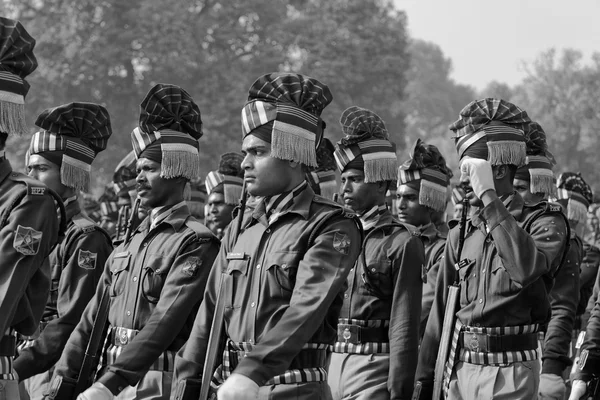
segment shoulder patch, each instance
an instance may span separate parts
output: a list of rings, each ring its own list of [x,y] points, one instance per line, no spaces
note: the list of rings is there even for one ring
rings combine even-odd
[[[199,257],[190,257],[184,264],[183,266],[182,273],[191,277],[197,276],[196,275],[198,270],[202,264],[202,259]]]
[[[12,172],[10,176],[12,180],[16,182],[20,182],[26,185],[27,191],[27,195],[44,196],[47,192],[47,187],[42,183],[24,174],[16,172]]]
[[[95,269],[96,265],[97,257],[97,253],[92,253],[94,252],[87,251],[80,249],[78,255],[78,264],[80,268],[91,270]]]
[[[43,235],[43,233],[32,228],[18,225],[14,238],[13,242],[13,246],[16,251],[20,253],[28,256],[35,255],[38,253],[40,245]]]
[[[348,255],[350,246],[350,240],[348,235],[343,233],[337,232],[335,232],[333,240],[333,248],[337,251],[345,255]]]
[[[546,206],[546,210],[552,212],[562,212],[562,207],[560,204],[551,202],[548,202]]]

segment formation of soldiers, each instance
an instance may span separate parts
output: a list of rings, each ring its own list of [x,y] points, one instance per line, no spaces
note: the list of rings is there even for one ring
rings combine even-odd
[[[98,104],[75,102],[47,109],[37,117],[26,159],[27,174],[14,171],[5,156],[11,136],[28,134],[23,107],[29,87],[25,78],[36,69],[35,41],[19,22],[0,17],[0,399],[224,399],[559,399],[600,398],[600,316],[598,266],[600,262],[599,225],[591,189],[579,173],[554,174],[555,165],[543,128],[519,107],[504,100],[487,98],[468,103],[450,128],[460,161],[459,185],[450,185],[453,174],[437,147],[417,139],[407,156],[400,160],[383,120],[371,110],[352,105],[340,117],[343,138],[335,145],[326,137],[321,113],[334,97],[325,83],[297,73],[270,73],[255,79],[241,112],[242,151],[223,154],[219,166],[200,180],[202,121],[199,108],[186,90],[171,84],[156,84],[141,102],[138,125],[131,134],[132,151],[116,166],[112,186],[97,203],[88,194],[95,155],[107,148],[112,132],[108,110]],[[454,206],[452,220],[444,218],[450,198]]]

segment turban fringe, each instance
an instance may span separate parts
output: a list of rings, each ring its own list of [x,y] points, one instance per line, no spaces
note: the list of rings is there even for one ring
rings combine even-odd
[[[429,207],[436,211],[444,211],[446,207],[448,178],[447,175],[437,170],[429,168],[425,168],[418,170],[405,170],[400,167],[398,174],[398,187],[403,184],[407,184],[414,181],[420,180],[419,199],[419,204]]]
[[[471,156],[479,158],[487,158],[492,165],[503,165],[510,164],[519,167],[525,164],[526,158],[526,145],[522,131],[498,121],[492,121],[480,130],[473,133],[466,133],[466,129],[461,129],[457,130],[455,140],[458,153],[460,159],[466,156]],[[487,145],[487,157],[482,154],[467,154],[468,149],[483,138]]]
[[[556,192],[556,184],[551,162],[546,156],[540,155],[530,155],[526,157],[526,165],[519,168],[515,176],[516,179],[526,180],[530,182],[530,193],[542,193],[546,197],[554,197]]]
[[[178,177],[184,177],[188,179],[194,179],[199,173],[200,166],[199,153],[199,145],[197,140],[185,133],[167,129],[146,133],[138,127],[132,131],[132,142],[136,158],[139,158],[142,153],[147,147],[156,142],[160,143],[161,153],[161,178],[170,179]]]
[[[570,220],[576,221],[579,223],[585,223],[587,218],[587,214],[589,203],[587,199],[582,195],[576,192],[564,189],[557,189],[557,198],[560,200],[568,200],[567,207],[567,218]]]
[[[334,154],[334,156],[338,169],[342,172],[352,164],[356,160],[362,158],[364,165],[365,183],[384,181],[391,181],[396,180],[397,167],[397,158],[395,150],[395,146],[392,142],[382,139],[367,139],[347,146],[340,143]]]
[[[313,182],[318,185],[319,191],[319,195],[330,200],[333,200],[338,189],[335,171],[320,171],[318,172],[311,172],[310,175]]]
[[[253,99],[244,106],[241,117],[243,137],[245,137],[254,130],[273,121],[270,144],[272,144],[271,155],[276,158],[298,162],[311,167],[317,167],[316,148],[317,138],[323,134],[323,123],[320,118],[293,105],[286,103],[271,103]]]
[[[222,174],[216,171],[210,171],[206,178],[205,183],[208,195],[214,192],[218,192],[219,187],[223,188],[224,199],[226,204],[233,205],[238,205],[241,197],[242,197],[243,179],[239,177]]]
[[[28,131],[27,130],[24,105],[25,101],[24,95],[14,92],[19,91],[19,86],[23,86],[23,80],[18,76],[6,71],[0,71],[0,132],[4,132],[13,135],[19,136]]]

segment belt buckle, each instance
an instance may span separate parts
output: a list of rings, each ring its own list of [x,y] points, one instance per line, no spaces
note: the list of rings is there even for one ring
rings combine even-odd
[[[338,335],[343,339],[346,344],[350,343],[353,344],[357,344],[361,343],[361,327],[357,325],[353,325],[339,324],[338,327]]]
[[[471,335],[469,342],[469,344],[468,344],[471,350],[471,351],[478,352],[479,352],[480,348],[479,340],[477,336],[473,335]]]
[[[126,330],[122,329],[120,329],[118,333],[118,335],[119,343],[122,345],[127,345],[129,340],[128,335]]]

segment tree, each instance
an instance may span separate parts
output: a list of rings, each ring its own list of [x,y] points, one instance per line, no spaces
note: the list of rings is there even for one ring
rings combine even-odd
[[[489,97],[502,99],[510,102],[513,96],[513,91],[508,84],[496,81],[492,81],[479,93],[478,98],[487,98]]]

